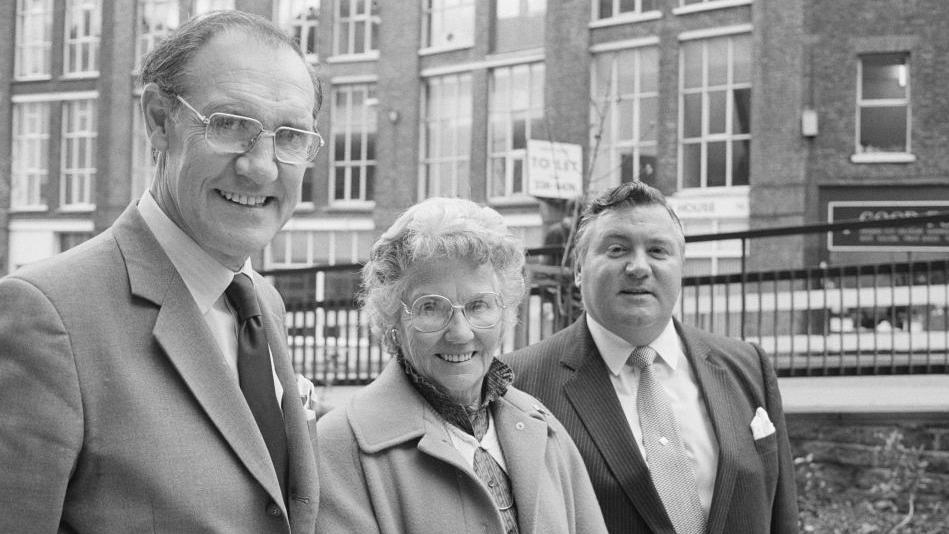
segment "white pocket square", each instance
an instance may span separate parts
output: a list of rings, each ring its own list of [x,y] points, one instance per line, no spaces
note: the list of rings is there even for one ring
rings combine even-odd
[[[758,440],[774,434],[776,430],[764,408],[758,407],[750,424],[754,440]]]

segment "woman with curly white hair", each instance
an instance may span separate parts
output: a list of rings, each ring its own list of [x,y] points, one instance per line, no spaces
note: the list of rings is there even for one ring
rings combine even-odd
[[[496,358],[506,329],[515,325],[517,307],[524,291],[522,245],[508,230],[498,212],[462,199],[432,198],[411,207],[375,243],[363,271],[362,303],[374,332],[394,357],[374,382],[355,394],[347,406],[335,409],[317,422],[320,493],[317,532],[445,534],[449,533],[606,533],[605,525],[581,457],[564,428],[536,399],[511,387],[512,371]]]

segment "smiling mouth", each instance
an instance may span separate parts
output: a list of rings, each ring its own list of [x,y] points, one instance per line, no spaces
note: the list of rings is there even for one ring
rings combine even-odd
[[[644,289],[627,289],[620,292],[623,294],[636,296],[651,295],[652,293]]]
[[[444,361],[451,363],[461,363],[469,361],[473,358],[476,352],[469,352],[465,353],[453,354],[449,354],[441,353],[435,355]]]
[[[229,202],[248,207],[261,207],[267,204],[271,197],[240,194],[217,189],[215,191],[223,198]]]

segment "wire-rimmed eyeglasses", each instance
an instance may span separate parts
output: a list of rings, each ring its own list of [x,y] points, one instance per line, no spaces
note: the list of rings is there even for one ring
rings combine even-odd
[[[274,152],[277,161],[288,164],[305,164],[313,160],[324,143],[322,136],[317,132],[282,126],[271,131],[264,128],[261,122],[252,118],[226,113],[216,112],[206,117],[198,111],[179,95],[176,95],[177,99],[193,112],[205,126],[205,139],[210,146],[224,153],[242,154],[250,151],[264,135],[273,137]]]
[[[446,297],[435,294],[423,295],[415,299],[410,307],[403,300],[402,305],[405,311],[411,318],[411,324],[418,332],[429,333],[439,331],[449,324],[456,310],[460,310],[472,328],[484,329],[494,327],[500,322],[505,306],[501,298],[497,293],[485,292],[473,296],[467,299],[461,304],[455,305]]]

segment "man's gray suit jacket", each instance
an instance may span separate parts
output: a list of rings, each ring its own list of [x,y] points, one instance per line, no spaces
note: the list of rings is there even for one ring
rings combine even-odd
[[[283,305],[275,289],[258,275],[254,275],[276,372],[284,388],[282,405],[289,448],[288,505],[284,502],[268,451],[238,385],[185,284],[133,205],[106,232],[54,258],[26,267],[0,280],[0,532],[48,532],[109,533],[154,532],[310,533],[314,528],[319,496],[311,430],[299,398],[287,350]]]

